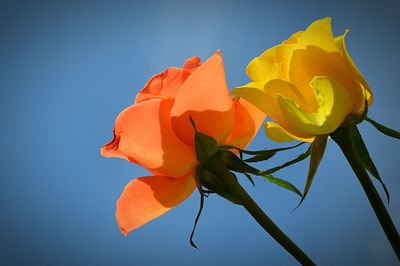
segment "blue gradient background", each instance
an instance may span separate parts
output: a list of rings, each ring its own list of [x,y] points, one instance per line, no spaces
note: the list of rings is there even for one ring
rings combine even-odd
[[[215,196],[208,198],[195,238],[200,250],[193,249],[187,240],[200,202],[197,193],[175,209],[134,232],[127,239],[121,235],[114,220],[115,203],[124,186],[133,178],[147,174],[144,170],[123,160],[101,158],[99,147],[111,139],[114,119],[121,110],[131,104],[135,95],[151,76],[169,66],[179,66],[190,56],[197,55],[204,60],[220,47],[224,57],[229,87],[246,83],[245,67],[252,58],[319,18],[332,16],[335,35],[349,27],[348,48],[353,58],[373,88],[376,99],[369,116],[399,130],[399,31],[400,21],[396,2],[376,1],[372,5],[364,1],[318,1],[280,1],[172,2],[84,2],[2,1],[0,8],[0,106],[2,151],[0,157],[0,262],[5,265],[292,265],[297,262],[257,225],[243,209]],[[330,142],[310,193],[302,206],[291,214],[299,200],[297,196],[262,180],[256,180],[256,189],[244,184],[256,200],[288,235],[320,265],[394,265],[398,262],[359,184],[334,143]],[[398,170],[399,142],[381,135],[370,126],[362,123],[361,128],[372,155],[391,193],[391,202],[388,208],[396,225],[400,228],[400,182]],[[305,162],[278,174],[303,188],[307,166]],[[277,146],[260,134],[250,147],[256,148]],[[275,165],[297,154],[300,150],[278,157],[263,167]]]

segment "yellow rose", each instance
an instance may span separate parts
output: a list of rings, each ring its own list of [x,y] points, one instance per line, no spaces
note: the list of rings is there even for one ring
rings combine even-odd
[[[352,60],[345,46],[345,38],[347,31],[342,35],[335,38],[332,33],[331,24],[331,18],[324,18],[313,23],[304,31],[297,32],[281,44],[267,50],[261,55],[253,59],[249,64],[246,71],[252,81],[248,84],[233,90],[233,94],[245,99],[267,114],[275,122],[266,122],[265,127],[266,135],[275,141],[281,142],[295,140],[312,141],[315,136],[328,134],[334,131],[349,117],[363,113],[366,98],[369,106],[372,102],[372,93],[366,81]]]

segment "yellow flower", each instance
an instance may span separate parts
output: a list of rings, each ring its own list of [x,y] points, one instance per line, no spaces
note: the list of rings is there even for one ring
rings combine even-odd
[[[279,142],[296,140],[312,141],[315,136],[329,134],[336,130],[348,117],[361,114],[365,109],[366,98],[369,106],[372,102],[372,93],[366,81],[352,60],[345,46],[345,37],[348,31],[336,38],[332,35],[331,18],[324,18],[314,22],[304,31],[297,32],[281,44],[267,50],[261,55],[253,59],[249,64],[246,71],[252,81],[248,84],[233,90],[233,94],[245,99],[267,114],[275,122],[266,122],[265,131],[268,137]]]

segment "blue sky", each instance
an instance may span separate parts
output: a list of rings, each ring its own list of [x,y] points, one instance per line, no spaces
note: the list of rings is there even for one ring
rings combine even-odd
[[[257,225],[244,210],[216,196],[208,197],[195,237],[199,250],[192,249],[188,240],[199,202],[199,196],[195,193],[176,209],[142,227],[126,238],[120,234],[114,219],[115,203],[124,186],[133,178],[148,174],[144,169],[123,160],[102,158],[99,152],[100,146],[111,139],[114,120],[118,113],[133,102],[135,95],[151,76],[170,66],[180,66],[187,58],[196,55],[205,60],[220,48],[224,57],[228,84],[231,88],[248,82],[245,72],[246,65],[253,58],[319,18],[331,16],[336,36],[349,27],[348,50],[375,92],[375,103],[370,109],[371,118],[400,130],[398,81],[400,56],[398,49],[400,20],[396,1],[377,1],[371,4],[361,1],[183,1],[137,2],[71,1],[4,1],[0,9],[0,105],[2,152],[0,156],[0,188],[1,216],[0,223],[1,261],[8,265],[217,265],[297,265],[295,260]],[[398,262],[358,182],[335,144],[331,141],[309,194],[303,205],[292,213],[299,200],[297,196],[262,180],[256,180],[256,188],[243,184],[273,220],[320,265],[394,265]],[[396,225],[400,227],[400,184],[398,170],[399,143],[380,134],[369,125],[362,124],[361,129],[372,156],[391,194],[391,200],[388,209]],[[308,167],[305,162],[278,174],[302,188]],[[288,152],[265,164],[265,169],[299,154],[301,150]],[[260,133],[250,147],[278,147]]]

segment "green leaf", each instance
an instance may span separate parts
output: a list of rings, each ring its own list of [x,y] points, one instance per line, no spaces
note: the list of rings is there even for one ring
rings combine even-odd
[[[311,144],[310,146],[307,150],[307,151],[297,156],[296,158],[281,165],[267,170],[262,172],[261,175],[268,175],[276,172],[282,169],[299,162],[305,160],[311,153]]]
[[[200,164],[202,164],[206,162],[208,158],[212,157],[218,150],[218,144],[216,140],[209,136],[200,132],[198,132],[195,124],[192,118],[190,116],[190,120],[195,131],[195,140],[194,138],[196,152],[197,160],[198,160]]]
[[[397,131],[389,128],[373,120],[368,117],[366,117],[365,120],[374,126],[377,130],[386,135],[397,139],[400,139],[400,132]]]
[[[296,208],[301,205],[301,204],[304,200],[310,188],[316,173],[319,165],[323,157],[327,143],[328,135],[319,135],[321,136],[316,136],[314,140],[311,145],[311,154],[309,167],[306,184],[304,189],[302,198],[299,204]]]
[[[383,182],[375,165],[369,153],[360,133],[357,127],[358,126],[354,126],[350,128],[351,132],[351,136],[354,149],[357,151],[359,158],[361,161],[366,170],[380,182],[385,192],[388,201],[389,203],[390,197],[387,188]]]
[[[263,175],[264,178],[270,182],[275,184],[279,186],[295,193],[301,197],[302,197],[302,194],[294,185],[287,181],[279,178],[277,178],[271,175]]]

